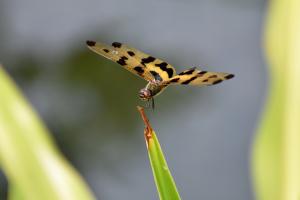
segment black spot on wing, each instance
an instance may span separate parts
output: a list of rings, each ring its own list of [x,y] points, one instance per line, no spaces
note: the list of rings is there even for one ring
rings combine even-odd
[[[123,66],[127,65],[126,62],[127,59],[128,61],[128,58],[124,56],[123,56],[116,62],[119,64]]]
[[[127,51],[128,55],[130,56],[134,56],[136,54],[132,51]]]
[[[207,71],[201,71],[198,73],[199,77],[200,77],[207,73]]]
[[[229,74],[224,77],[224,78],[228,80],[229,79],[233,78],[234,76],[234,74]]]
[[[153,76],[155,79],[156,80],[162,81],[162,79],[160,75],[156,72],[154,71],[150,71],[150,72]]]
[[[181,83],[184,84],[189,84],[189,83],[199,77],[196,76],[194,76],[189,79]]]
[[[114,42],[113,41],[112,46],[116,48],[120,48],[122,45],[122,44],[118,42]]]
[[[194,68],[189,69],[178,74],[179,75],[189,75],[193,73],[195,71],[196,67],[192,67]]]
[[[86,43],[88,46],[95,46],[96,42],[94,41],[87,40]]]
[[[144,69],[142,67],[138,66],[137,66],[135,67],[134,68],[134,69],[137,73],[142,74],[144,73]]]
[[[155,61],[156,58],[155,58],[151,56],[150,56],[146,58],[144,58],[141,60],[141,64],[144,65],[148,63],[150,63],[154,61]]]
[[[208,82],[208,79],[206,79],[201,82]]]
[[[212,83],[214,85],[222,82],[221,78],[220,80],[217,80]]]
[[[168,73],[168,77],[171,78],[173,76],[174,72],[172,68],[167,68],[167,71],[166,72]]]
[[[120,59],[116,62],[119,64],[123,66],[127,65],[126,64],[125,60]]]
[[[171,83],[175,83],[179,81],[181,79],[179,78],[174,78],[169,81]]]
[[[107,49],[103,49],[104,52],[108,53],[110,51]]]
[[[168,64],[165,62],[163,62],[159,64],[155,64],[155,66],[162,67],[167,67]]]
[[[174,73],[172,68],[167,68],[167,65],[169,65],[165,62],[161,62],[163,63],[157,64],[154,65],[160,68],[160,69],[168,73],[168,77],[171,78],[173,76],[173,72]]]

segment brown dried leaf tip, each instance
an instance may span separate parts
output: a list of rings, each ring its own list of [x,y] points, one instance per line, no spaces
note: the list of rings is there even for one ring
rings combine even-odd
[[[138,111],[139,111],[144,122],[145,123],[144,136],[147,143],[147,147],[149,143],[149,141],[152,137],[152,132],[153,130],[146,115],[144,111],[144,108],[143,108],[139,106],[137,106]]]

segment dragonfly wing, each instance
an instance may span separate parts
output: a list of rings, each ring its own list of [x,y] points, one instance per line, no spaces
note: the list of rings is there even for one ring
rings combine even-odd
[[[173,77],[169,80],[163,83],[164,84],[168,85],[169,84],[173,84],[192,85],[198,86],[207,85],[214,85],[222,82],[222,81],[230,79],[234,77],[234,75],[233,74],[217,72],[200,71],[195,68],[191,68],[191,69],[186,70]]]
[[[121,43],[115,42],[110,46],[105,44],[99,43],[100,42],[87,41],[87,44],[90,49],[96,53],[101,55],[119,64],[129,71],[143,78],[148,81],[157,80],[161,82],[168,80],[176,74],[175,70],[172,66],[165,62],[159,59],[153,57],[138,50]]]

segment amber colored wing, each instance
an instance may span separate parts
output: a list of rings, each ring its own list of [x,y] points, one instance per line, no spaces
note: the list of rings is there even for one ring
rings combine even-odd
[[[138,50],[121,43],[115,42],[111,46],[97,42],[91,41],[87,41],[88,48],[98,54],[119,64],[129,71],[143,78],[148,81],[158,80],[162,82],[168,80],[176,74],[175,69],[169,64],[159,59],[153,57]]]
[[[214,85],[222,82],[222,81],[230,79],[234,77],[234,75],[229,73],[213,72],[203,71],[197,70],[195,67],[184,71],[173,77],[169,80],[162,83],[167,85],[170,84],[174,84],[193,85],[197,86],[208,85]]]

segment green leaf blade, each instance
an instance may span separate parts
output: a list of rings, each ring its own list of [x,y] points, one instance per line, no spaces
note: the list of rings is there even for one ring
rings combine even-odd
[[[139,110],[144,121],[146,125],[146,127],[144,133],[146,143],[150,162],[155,182],[158,192],[160,200],[179,200],[181,199],[174,180],[168,166],[163,152],[160,145],[159,141],[148,120],[145,114],[143,109],[140,107],[138,107],[138,111]]]
[[[180,197],[177,188],[170,171],[169,169],[159,142],[156,135],[154,131],[150,134],[153,136],[149,139],[148,144],[148,153],[151,165],[152,170],[154,175],[156,185],[159,192],[160,199],[163,200],[171,199],[174,200],[180,200]]]

